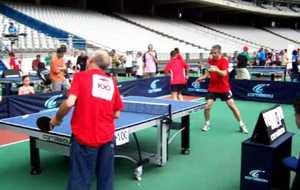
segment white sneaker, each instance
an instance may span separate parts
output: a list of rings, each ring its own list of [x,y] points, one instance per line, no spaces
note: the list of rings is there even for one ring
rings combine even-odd
[[[241,125],[240,126],[240,132],[246,134],[248,134],[249,133],[245,125],[243,124]]]
[[[201,130],[205,132],[206,132],[210,129],[209,125],[210,126],[209,124],[205,124],[203,128]]]

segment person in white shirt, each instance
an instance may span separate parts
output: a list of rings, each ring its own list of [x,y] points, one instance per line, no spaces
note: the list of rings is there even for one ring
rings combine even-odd
[[[136,77],[139,79],[143,78],[144,74],[144,64],[142,54],[143,56],[143,54],[140,50],[138,53],[137,51],[136,60]]]
[[[18,90],[18,95],[30,95],[35,94],[34,88],[31,86],[30,85],[30,79],[28,75],[26,75],[22,77],[22,80],[23,84]]]
[[[130,77],[132,76],[133,68],[133,52],[131,51],[127,51],[126,54],[126,58],[125,65],[126,77]]]

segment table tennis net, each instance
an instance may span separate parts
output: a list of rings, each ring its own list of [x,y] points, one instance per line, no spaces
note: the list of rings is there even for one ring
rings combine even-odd
[[[124,111],[127,112],[141,113],[155,115],[167,115],[171,114],[171,106],[170,104],[160,103],[143,102],[139,101],[133,101],[125,100],[124,103]]]

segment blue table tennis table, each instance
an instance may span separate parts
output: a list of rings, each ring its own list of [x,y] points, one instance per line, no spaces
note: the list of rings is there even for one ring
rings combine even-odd
[[[206,103],[204,100],[194,101],[178,101],[145,97],[133,96],[123,98],[125,108],[121,113],[120,118],[116,120],[116,130],[117,152],[116,157],[127,158],[135,162],[136,166],[134,173],[136,179],[140,180],[143,172],[143,165],[147,163],[151,163],[156,165],[163,166],[167,163],[168,157],[168,145],[173,137],[170,139],[170,131],[173,125],[175,119],[181,118],[180,125],[175,134],[181,134],[181,154],[189,154],[190,150],[190,114],[194,111],[202,109]],[[0,122],[0,126],[9,129],[30,135],[30,148],[31,174],[37,174],[41,173],[40,158],[39,149],[45,149],[67,156],[69,155],[69,150],[71,139],[70,120],[71,116],[71,112],[66,116],[62,124],[48,133],[41,132],[36,125],[37,118],[44,116],[52,117],[56,112],[58,108],[46,110],[36,113],[9,118],[1,119]],[[157,147],[155,152],[151,153],[145,153],[141,151],[141,148],[136,136],[136,132],[154,127],[156,125],[156,133]],[[127,143],[128,143],[128,135],[133,135],[138,149],[135,151],[137,158],[131,157],[124,154],[119,154],[118,149]]]
[[[271,80],[275,80],[275,77],[279,77],[278,76],[286,80],[286,67],[284,66],[249,66],[248,69],[251,75],[254,75],[258,77],[262,76],[263,77],[270,77]]]

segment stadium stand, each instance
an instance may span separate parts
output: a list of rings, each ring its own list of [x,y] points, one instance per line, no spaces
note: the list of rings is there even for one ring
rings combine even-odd
[[[187,41],[192,42],[199,45],[203,47],[207,47],[208,48],[215,44],[223,44],[223,51],[228,53],[232,53],[239,49],[243,46],[247,45],[257,49],[258,47],[254,45],[240,40],[236,38],[232,38],[232,37],[221,34],[207,28],[184,21],[180,20],[161,18],[146,17],[129,15],[121,15],[121,16],[137,23],[145,26],[154,30],[157,30],[166,33],[171,36],[175,36],[176,38],[183,39]]]
[[[40,21],[34,17],[27,16],[27,15],[20,12],[10,7],[5,4],[0,2],[0,13],[1,13],[6,16],[17,21],[18,22],[23,24],[36,30],[46,34],[49,36],[54,37],[65,43],[70,42],[69,44],[73,46],[78,49],[84,49],[86,44],[85,45],[85,40],[67,32],[55,27],[49,25]]]
[[[273,33],[283,37],[290,40],[291,41],[293,41],[298,44],[299,47],[300,43],[300,33],[295,30],[287,28],[272,28],[268,27],[270,28],[264,28],[267,30]]]
[[[180,48],[182,52],[193,52],[197,53],[205,51],[205,50],[187,44],[149,31],[142,28],[123,21],[112,16],[109,16],[91,11],[84,11],[73,9],[57,7],[35,7],[23,4],[9,4],[9,6],[31,17],[36,18],[43,22],[55,27],[79,36],[85,39],[90,43],[96,46],[103,46],[112,49],[116,49],[123,52],[129,50],[137,51],[146,50],[147,44],[151,43],[154,44],[155,48],[158,52],[168,52],[175,47]]]
[[[223,31],[225,33],[233,35],[237,37],[238,38],[246,39],[252,42],[254,42],[258,44],[261,44],[272,49],[279,50],[285,49],[287,48],[289,44],[299,48],[299,44],[295,43],[266,31],[261,29],[249,26],[237,26],[231,25],[211,24],[206,24],[206,25],[219,31]]]
[[[241,11],[267,15],[280,16],[298,17],[300,16],[299,12],[298,12],[293,9],[286,9],[282,10],[279,8],[273,7],[275,6],[269,2],[271,1],[257,1],[249,2],[251,1],[231,0],[197,0],[199,1],[194,1],[192,2],[197,3],[200,5],[206,5],[217,7],[225,7],[226,9],[237,10]],[[163,0],[159,1],[155,1],[157,5],[161,5],[170,3],[170,0]],[[185,1],[181,1],[182,4]],[[292,7],[293,4],[289,5]]]
[[[54,38],[53,38],[22,24],[15,21],[3,15],[0,15],[0,27],[2,36],[3,36],[1,40],[2,40],[4,46],[10,46],[10,41],[9,39],[4,37],[3,35],[7,34],[7,29],[10,22],[13,22],[17,29],[18,33],[22,33],[27,35],[20,35],[13,46],[14,50],[18,52],[18,51],[27,52],[34,52],[39,51],[37,52],[46,51],[52,51],[61,44],[58,39]]]

